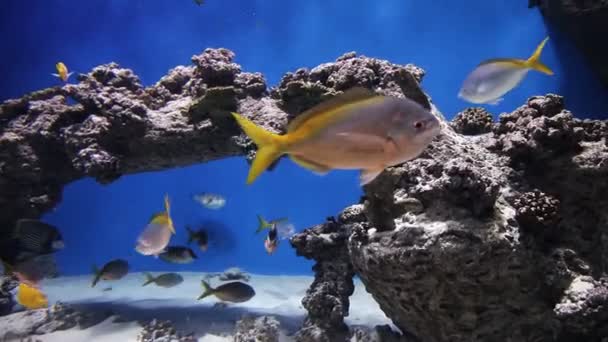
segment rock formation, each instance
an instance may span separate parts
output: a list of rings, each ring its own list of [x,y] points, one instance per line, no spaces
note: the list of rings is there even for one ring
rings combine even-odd
[[[153,320],[143,325],[142,331],[138,334],[137,339],[138,342],[195,342],[197,339],[192,335],[183,335],[177,331],[170,321],[164,321],[153,319]]]
[[[487,114],[475,109],[467,110],[452,123],[443,122],[443,132],[419,158],[389,169],[366,187],[363,201],[346,209],[337,217],[294,236],[290,241],[300,255],[315,260],[315,279],[302,302],[309,314],[296,337],[299,341],[340,341],[353,336],[344,322],[353,288],[352,277],[357,274],[384,311],[404,334],[402,340],[440,341],[549,340],[567,341],[578,339],[595,342],[608,335],[608,195],[608,123],[574,118],[558,95],[532,96],[523,106],[491,123]],[[22,217],[37,217],[58,202],[63,184],[88,175],[108,183],[123,174],[179,166],[236,155],[253,156],[255,147],[242,134],[227,112],[236,110],[273,132],[283,132],[288,120],[321,101],[357,84],[381,93],[412,98],[442,117],[418,85],[425,72],[412,65],[402,66],[349,53],[330,63],[286,74],[277,87],[267,91],[262,75],[242,72],[228,49],[209,49],[192,59],[194,66],[177,67],[152,87],[144,88],[133,73],[114,64],[103,65],[78,78],[80,83],[36,92],[0,105],[0,197],[3,225]],[[451,126],[468,135],[458,134]]]
[[[280,323],[274,317],[264,316],[253,318],[255,317],[246,316],[237,322],[235,329],[234,342],[280,342]]]
[[[81,312],[66,304],[58,303],[47,309],[30,310],[20,312],[5,316],[0,318],[0,340],[4,341],[6,340],[21,339],[35,335],[41,335],[51,333],[55,331],[65,330],[77,327],[80,329],[86,329],[101,322],[110,316],[110,313],[100,312]]]
[[[608,45],[598,43],[599,37],[604,37],[608,36],[608,25],[604,24],[608,21],[608,1],[548,0],[529,0],[529,7],[533,7],[538,6],[541,12],[548,22],[553,24],[571,38],[575,44],[583,52],[603,83],[608,87]]]

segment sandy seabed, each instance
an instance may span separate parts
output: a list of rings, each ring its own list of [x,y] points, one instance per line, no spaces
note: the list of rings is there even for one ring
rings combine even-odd
[[[213,297],[208,297],[200,301],[195,300],[202,292],[201,280],[206,273],[180,272],[184,279],[183,283],[172,288],[162,288],[152,284],[142,288],[145,277],[142,273],[132,273],[118,281],[102,281],[94,288],[90,287],[92,276],[62,277],[45,281],[42,286],[48,297],[51,304],[59,301],[74,305],[77,309],[110,311],[122,318],[120,323],[115,322],[115,317],[111,317],[99,324],[84,330],[76,328],[34,337],[42,342],[73,342],[88,341],[95,342],[124,341],[135,341],[142,328],[139,323],[156,319],[172,321],[177,330],[183,333],[194,333],[198,340],[206,342],[221,341],[232,341],[236,321],[248,314],[255,315],[272,315],[280,321],[282,330],[285,335],[281,340],[292,340],[288,336],[297,330],[305,317],[306,312],[300,303],[313,279],[313,276],[287,276],[253,275],[248,283],[255,289],[256,295],[247,303],[231,304],[224,308],[213,306],[219,301]],[[384,314],[360,281],[355,280],[355,293],[351,296],[350,313],[346,320],[348,325],[371,327],[391,322]],[[216,278],[211,280],[211,285],[215,287],[221,283]],[[110,286],[112,290],[104,292]]]

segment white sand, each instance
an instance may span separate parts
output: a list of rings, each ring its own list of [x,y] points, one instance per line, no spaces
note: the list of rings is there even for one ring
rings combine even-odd
[[[225,308],[213,307],[219,301],[214,297],[208,297],[200,301],[195,300],[202,292],[201,280],[205,273],[182,272],[184,283],[169,289],[158,287],[152,284],[145,287],[141,286],[145,277],[140,273],[133,273],[118,281],[100,281],[95,288],[90,288],[91,276],[64,277],[48,280],[43,283],[43,290],[47,293],[50,303],[61,301],[88,310],[110,310],[130,323],[114,323],[112,318],[86,330],[73,329],[36,337],[44,342],[115,341],[135,341],[142,327],[134,321],[148,321],[154,319],[171,320],[181,333],[194,333],[201,342],[231,341],[230,335],[234,332],[235,323],[245,314],[260,315],[274,315],[281,323],[281,328],[290,334],[298,329],[306,313],[300,303],[313,279],[311,276],[274,276],[252,275],[249,284],[256,290],[256,295],[248,302],[237,304],[230,304]],[[351,297],[350,314],[346,319],[347,324],[373,327],[379,324],[390,324],[390,320],[385,316],[371,296],[365,290],[360,281],[355,280],[355,293]],[[215,278],[210,281],[213,287],[221,283]],[[112,287],[111,291],[103,292],[106,287]]]

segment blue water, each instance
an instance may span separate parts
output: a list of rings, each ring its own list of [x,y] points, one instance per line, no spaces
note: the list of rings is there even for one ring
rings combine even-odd
[[[6,0],[0,15],[0,32],[4,48],[0,65],[0,99],[17,97],[29,91],[60,84],[51,75],[57,61],[64,61],[72,71],[86,72],[98,64],[114,61],[135,71],[146,85],[151,85],[175,65],[189,64],[191,56],[209,47],[226,47],[236,52],[236,61],[246,71],[262,71],[270,85],[276,84],[285,72],[330,61],[348,51],[389,60],[395,63],[414,63],[428,71],[422,86],[448,119],[469,105],[456,97],[463,78],[482,60],[497,57],[527,58],[546,35],[551,38],[540,59],[556,72],[552,77],[533,72],[497,106],[486,106],[495,115],[516,109],[528,96],[552,92],[566,96],[567,107],[579,116],[599,118],[608,113],[608,95],[586,65],[582,56],[565,37],[546,25],[537,9],[528,9],[526,1],[502,0],[490,1],[470,0],[465,3],[449,0],[422,1],[416,0],[331,0],[282,1],[270,0],[208,0],[200,8],[190,0],[52,0]],[[61,227],[68,247],[57,255],[62,272],[69,274],[87,273],[93,263],[100,264],[114,257],[126,257],[137,270],[186,270],[216,271],[231,266],[239,266],[253,272],[271,274],[300,274],[310,272],[311,263],[297,257],[285,240],[272,257],[263,250],[263,235],[254,235],[257,213],[269,217],[288,216],[299,230],[322,221],[358,199],[361,193],[355,172],[337,171],[325,177],[318,177],[284,160],[274,172],[265,174],[249,188],[244,185],[248,167],[242,157],[179,169],[127,176],[105,187],[87,178],[65,188],[63,202],[43,218]],[[161,209],[163,193],[169,193],[173,203],[173,217],[179,232],[173,243],[185,243],[184,225],[210,220],[222,223],[228,240],[222,247],[201,255],[195,264],[174,267],[155,259],[138,255],[133,250],[135,239],[152,213]],[[206,210],[190,200],[191,192],[211,191],[223,194],[228,200],[226,207],[219,211]]]

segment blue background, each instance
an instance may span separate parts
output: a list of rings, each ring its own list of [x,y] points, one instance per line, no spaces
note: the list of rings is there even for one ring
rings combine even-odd
[[[257,0],[208,0],[200,8],[191,0],[44,0],[5,0],[0,17],[0,31],[3,44],[0,85],[0,100],[17,97],[29,91],[60,84],[52,75],[56,61],[64,61],[72,71],[87,72],[96,65],[113,61],[134,70],[146,85],[151,85],[176,65],[190,63],[190,57],[209,47],[226,47],[236,52],[236,61],[247,71],[264,73],[269,85],[275,85],[285,72],[334,60],[345,52],[352,51],[402,64],[413,63],[428,71],[422,85],[447,118],[470,106],[456,97],[463,78],[483,59],[498,57],[527,58],[546,35],[551,37],[540,59],[556,72],[552,78],[532,71],[520,86],[508,94],[500,105],[486,107],[496,115],[516,109],[531,95],[553,92],[566,96],[567,107],[579,116],[599,118],[608,112],[608,96],[570,42],[545,24],[537,9],[527,9],[527,1],[438,0],[432,1],[404,0],[303,0],[299,1]],[[58,254],[61,270],[67,274],[88,273],[92,263],[100,264],[116,257],[128,258],[134,270],[179,270],[218,271],[231,266],[239,266],[256,273],[275,274],[300,274],[310,272],[311,263],[296,256],[285,240],[275,255],[268,256],[263,249],[263,235],[254,235],[257,212],[267,217],[288,216],[299,230],[320,222],[358,200],[361,194],[356,172],[336,171],[325,177],[318,177],[284,160],[273,173],[266,173],[249,188],[244,185],[248,167],[242,157],[167,171],[126,176],[104,187],[87,178],[65,187],[63,202],[43,219],[62,228],[67,248]],[[172,197],[173,218],[179,231],[173,244],[185,243],[184,225],[211,219],[222,223],[225,237],[219,247],[201,255],[194,264],[182,266],[169,265],[153,258],[137,255],[133,249],[135,240],[151,214],[161,209],[165,191]],[[204,209],[190,199],[190,194],[203,191],[219,192],[227,197],[227,206],[218,212]]]

